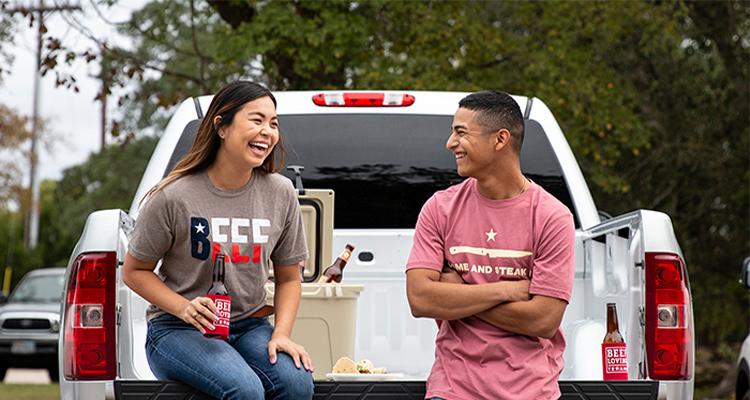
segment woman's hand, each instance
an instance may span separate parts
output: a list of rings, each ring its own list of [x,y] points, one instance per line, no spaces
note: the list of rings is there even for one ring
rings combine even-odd
[[[304,348],[304,347],[294,342],[286,335],[274,333],[268,344],[268,351],[271,364],[275,364],[277,360],[277,352],[280,351],[289,354],[292,358],[296,367],[300,368],[302,364],[306,370],[311,372],[315,371],[309,355]]]
[[[205,297],[197,297],[187,303],[179,313],[177,316],[187,323],[192,325],[198,329],[201,333],[205,334],[207,329],[213,330],[215,328],[213,324],[216,318],[216,307],[212,299]]]

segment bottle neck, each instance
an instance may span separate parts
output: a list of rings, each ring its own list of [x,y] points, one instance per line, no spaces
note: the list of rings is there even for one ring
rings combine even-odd
[[[608,305],[607,310],[607,332],[619,332],[619,326],[617,316],[616,307],[614,306]]]
[[[224,283],[225,277],[225,263],[223,257],[219,258],[218,257],[214,263],[212,277],[214,284],[219,283]]]
[[[352,253],[350,249],[346,248],[341,252],[336,261],[338,263],[343,262],[343,265],[347,263]]]

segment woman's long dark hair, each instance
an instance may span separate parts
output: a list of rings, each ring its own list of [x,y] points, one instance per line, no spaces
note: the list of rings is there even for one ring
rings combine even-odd
[[[221,142],[219,135],[220,129],[231,124],[236,113],[248,102],[265,97],[270,97],[276,108],[276,100],[271,91],[257,83],[249,81],[239,80],[231,83],[222,88],[214,97],[199,127],[193,144],[190,150],[176,165],[172,171],[145,195],[144,200],[181,177],[207,168],[215,161]],[[284,164],[285,150],[281,138],[259,168],[266,173],[278,172]],[[214,120],[217,116],[221,117],[219,124],[214,124]],[[278,161],[276,156],[278,150]]]

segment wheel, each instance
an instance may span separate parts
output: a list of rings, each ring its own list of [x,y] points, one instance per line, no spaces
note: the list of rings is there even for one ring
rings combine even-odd
[[[56,383],[59,382],[59,369],[57,365],[53,366],[55,367],[48,367],[47,370],[49,374],[51,381]]]
[[[5,376],[8,369],[7,365],[3,364],[0,364],[0,383],[4,381]]]

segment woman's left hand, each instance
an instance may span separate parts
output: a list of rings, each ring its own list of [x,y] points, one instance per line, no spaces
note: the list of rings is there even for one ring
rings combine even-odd
[[[274,334],[268,344],[268,351],[271,364],[275,364],[277,360],[277,352],[281,351],[289,354],[292,358],[296,367],[300,368],[302,364],[306,370],[313,372],[314,370],[310,357],[304,347],[292,341],[288,336],[281,334]]]

